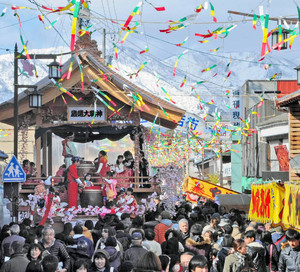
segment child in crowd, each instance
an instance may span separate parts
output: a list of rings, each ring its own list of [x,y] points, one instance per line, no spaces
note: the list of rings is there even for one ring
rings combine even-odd
[[[93,182],[91,180],[92,175],[89,173],[88,173],[84,176],[84,180],[83,183],[85,187],[90,187],[94,186]]]

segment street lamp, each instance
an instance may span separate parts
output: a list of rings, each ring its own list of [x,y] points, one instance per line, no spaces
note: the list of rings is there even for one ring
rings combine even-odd
[[[300,64],[299,66],[294,69],[297,71],[297,84],[300,85]]]
[[[19,112],[18,89],[21,88],[34,88],[34,91],[29,93],[29,106],[33,108],[38,108],[42,106],[42,101],[41,96],[42,94],[37,91],[37,86],[33,85],[18,85],[18,59],[27,59],[27,56],[19,53],[18,50],[17,44],[15,44],[14,57],[14,154],[17,159],[18,157],[18,140]],[[61,66],[55,61],[58,55],[54,54],[29,54],[30,58],[35,59],[52,59],[53,62],[49,64],[49,77],[57,80],[57,79],[61,78]],[[63,53],[66,54],[71,54],[69,53]]]
[[[276,30],[272,32],[272,46],[274,46],[280,42],[279,39],[279,30]],[[282,29],[282,40],[283,42],[286,38],[287,39],[289,33],[290,32],[285,29]],[[287,42],[286,42],[284,43],[280,46],[280,49],[283,50],[287,49]]]
[[[60,79],[62,75],[62,71],[59,63],[55,60],[48,65],[49,69],[49,76],[50,80],[52,78],[56,80]]]
[[[42,105],[42,95],[41,93],[37,91],[37,86],[33,86],[35,87],[33,92],[28,93],[29,99],[29,107],[32,108],[40,108]]]

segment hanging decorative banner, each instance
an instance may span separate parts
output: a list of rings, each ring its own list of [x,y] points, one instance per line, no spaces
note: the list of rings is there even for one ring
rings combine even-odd
[[[187,177],[184,181],[183,185],[182,186],[182,190],[185,194],[190,193],[188,194],[196,195],[200,197],[205,197],[203,198],[214,200],[217,195],[222,194],[239,194],[238,192],[219,186],[203,180],[192,177]]]
[[[1,17],[2,17],[6,14],[7,8],[4,8],[0,16]]]
[[[177,46],[181,46],[186,43],[189,38],[190,37],[186,37],[184,41],[181,43],[175,45]]]
[[[203,8],[203,5],[202,4],[200,5],[197,7],[196,7],[195,11],[196,13],[200,13]]]
[[[286,145],[277,145],[279,146],[274,146],[275,151],[280,167],[281,171],[289,171],[289,153]]]
[[[143,63],[136,73],[136,77],[137,77],[140,71],[144,68],[147,63],[147,61]]]
[[[273,183],[259,184],[251,185],[251,189],[252,195],[248,218],[252,220],[264,223],[268,222],[272,223],[277,224],[281,223],[282,219],[283,212],[284,192],[285,191],[284,186],[278,184],[274,182]]]
[[[165,7],[156,7],[151,3],[149,1],[145,0],[145,2],[152,6],[155,10],[160,11],[165,11]]]
[[[205,72],[210,70],[216,67],[217,65],[218,64],[214,64],[214,65],[208,68],[202,70],[201,72]]]
[[[256,29],[257,20],[257,16],[255,13],[253,16],[253,29],[257,30]]]
[[[269,46],[267,38],[268,36],[268,28],[269,20],[269,16],[270,15],[266,14],[264,20],[263,37],[262,47],[261,52],[261,57],[265,55],[266,51],[266,47],[268,47],[268,51],[270,52],[271,50]]]
[[[210,1],[211,15],[213,18],[213,20],[216,24],[217,20],[215,16],[215,12],[214,7]]]
[[[285,228],[288,228],[293,227],[299,229],[300,229],[300,204],[299,206],[300,200],[300,185],[298,184],[289,183],[285,185],[284,209],[283,213],[282,222]]]
[[[181,89],[184,85],[186,81],[186,74],[184,78],[184,79],[180,86]]]
[[[180,54],[175,63],[173,71],[173,76],[177,75],[176,74],[177,65],[179,60],[184,54],[188,52],[188,50],[185,50],[184,52]]]
[[[131,21],[135,15],[139,14],[139,8],[141,7],[142,3],[142,1],[137,4],[139,5],[137,5],[129,16],[124,25],[124,29],[128,28],[129,25]]]
[[[269,80],[271,81],[275,79],[275,78],[278,74],[279,73],[275,73]]]
[[[76,0],[75,7],[73,15],[72,25],[71,36],[70,50],[73,51],[75,50],[75,40],[77,24],[78,15],[80,10],[80,5],[81,1],[80,0]]]
[[[141,54],[145,53],[149,51],[149,50],[148,46],[146,49],[139,52],[139,54]]]
[[[118,59],[118,54],[117,47],[115,43],[112,43],[114,48],[116,59]]]

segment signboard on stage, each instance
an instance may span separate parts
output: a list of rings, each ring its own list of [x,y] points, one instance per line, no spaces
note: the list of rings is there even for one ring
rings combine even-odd
[[[94,122],[103,121],[107,120],[106,119],[106,117],[105,108],[103,107],[98,107],[98,105],[95,113],[94,107],[90,107],[86,106],[88,107],[68,107],[68,121],[75,122],[92,122],[94,119]]]
[[[7,182],[25,182],[26,180],[26,175],[22,167],[14,155],[13,156],[7,166],[2,175],[2,179],[4,183]]]

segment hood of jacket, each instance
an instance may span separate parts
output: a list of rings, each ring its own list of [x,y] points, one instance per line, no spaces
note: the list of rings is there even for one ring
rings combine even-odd
[[[169,219],[163,219],[159,222],[163,224],[164,224],[169,227],[170,226],[172,225],[172,221]]]
[[[262,245],[256,241],[253,242],[246,245],[249,247],[263,248],[264,249],[263,245]]]
[[[117,248],[110,246],[108,246],[103,249],[108,252],[110,256],[109,261],[111,262],[115,261],[119,256],[120,258],[120,252],[115,249]]]
[[[205,245],[209,245],[211,244],[207,241],[203,241],[199,242],[194,241],[192,238],[188,238],[186,241],[186,245],[192,246],[195,247]]]

